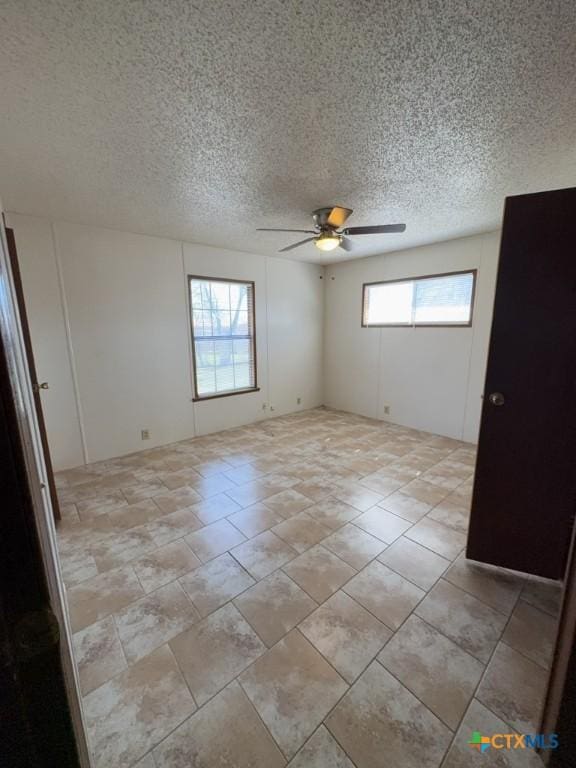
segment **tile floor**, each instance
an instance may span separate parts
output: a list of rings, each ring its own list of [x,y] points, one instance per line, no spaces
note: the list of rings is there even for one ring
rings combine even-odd
[[[57,479],[64,518],[59,528],[59,543],[94,768],[277,768],[459,768],[463,766],[538,766],[541,760],[530,751],[479,755],[466,744],[473,731],[536,731],[552,653],[560,591],[555,585],[468,563],[463,556],[472,485],[474,447],[457,441],[327,409],[315,409],[61,473]]]

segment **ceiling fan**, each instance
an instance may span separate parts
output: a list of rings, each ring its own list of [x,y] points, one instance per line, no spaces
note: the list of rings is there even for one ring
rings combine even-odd
[[[313,241],[316,247],[323,251],[330,251],[338,247],[348,251],[352,251],[352,241],[347,237],[364,234],[375,234],[398,233],[405,232],[406,224],[395,224],[342,228],[346,221],[353,211],[339,206],[332,207],[320,208],[312,213],[315,228],[313,230],[303,229],[258,228],[257,231],[292,232],[304,233],[313,235],[281,249],[279,253],[289,251],[309,242]]]

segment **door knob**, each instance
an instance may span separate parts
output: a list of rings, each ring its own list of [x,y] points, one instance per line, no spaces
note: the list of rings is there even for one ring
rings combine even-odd
[[[37,384],[37,389],[40,390],[47,390],[49,389],[49,385],[48,382],[44,382]]]
[[[503,394],[499,392],[494,392],[489,395],[489,401],[492,405],[497,406],[502,406],[505,402],[505,398]]]

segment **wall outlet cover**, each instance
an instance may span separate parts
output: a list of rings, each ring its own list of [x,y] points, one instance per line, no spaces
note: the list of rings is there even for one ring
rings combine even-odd
[[[389,405],[385,405],[383,411],[384,415],[389,415],[390,413],[390,407]]]
[[[150,439],[150,434],[148,429],[145,429],[141,430],[141,438],[142,440],[146,440]]]

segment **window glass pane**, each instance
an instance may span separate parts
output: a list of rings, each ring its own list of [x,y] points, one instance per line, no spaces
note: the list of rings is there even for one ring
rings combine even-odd
[[[231,333],[234,335],[240,335],[245,336],[249,334],[248,319],[248,311],[239,311],[232,313],[231,324]]]
[[[213,367],[208,368],[197,368],[196,371],[197,387],[199,396],[214,393],[216,385],[215,374],[216,369]]]
[[[365,325],[425,325],[429,324],[448,325],[467,325],[471,319],[475,274],[469,273],[443,275],[399,282],[392,282],[369,285],[365,285],[363,315]]]
[[[367,311],[365,320],[367,324],[411,324],[412,318],[413,282],[398,282],[367,286],[366,291]]]
[[[255,387],[255,349],[253,323],[253,284],[194,278],[190,282],[190,292],[192,316],[194,362],[196,373],[196,395],[200,397]]]
[[[247,364],[249,363],[251,358],[250,350],[251,344],[249,339],[238,339],[233,342],[234,365]]]
[[[230,292],[228,283],[220,282],[210,282],[211,301],[214,309],[230,310]]]
[[[240,310],[247,311],[248,307],[247,296],[248,286],[245,284],[236,283],[236,284],[230,283],[230,307],[233,312]]]
[[[195,339],[196,361],[197,368],[213,367],[215,364],[214,341],[210,340],[199,338]]]
[[[415,286],[414,317],[416,323],[468,323],[470,318],[473,284],[473,273],[457,275],[450,275],[416,281]]]
[[[239,365],[235,365],[234,369],[235,379],[235,387],[239,389],[242,388],[249,388],[254,386],[253,382],[251,379],[251,366],[244,364]]]
[[[210,311],[202,310],[193,310],[193,316],[194,336],[212,336],[212,319]]]
[[[221,365],[216,368],[216,392],[227,392],[235,389],[234,380],[234,365]]]

